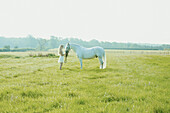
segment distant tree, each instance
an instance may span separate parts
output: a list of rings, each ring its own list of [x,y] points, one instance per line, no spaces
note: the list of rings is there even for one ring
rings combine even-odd
[[[75,38],[65,38],[53,36],[48,40],[38,38],[38,39],[32,36],[33,35],[29,35],[25,37],[20,37],[14,38],[16,37],[7,38],[0,36],[0,48],[4,48],[5,50],[10,51],[10,48],[17,48],[16,45],[20,47],[21,48],[36,48],[40,50],[45,50],[49,49],[58,48],[60,44],[65,44],[69,42],[71,43],[75,43],[80,45],[86,47],[100,46],[104,48],[115,49],[145,49],[162,50],[169,50],[170,48],[170,44],[151,44],[133,43],[123,43],[117,42],[99,41],[94,39],[89,41],[85,41],[81,39]],[[9,45],[11,46],[6,46]]]
[[[10,46],[8,45],[7,45],[3,47],[5,48],[3,49],[10,50]]]
[[[15,49],[19,48],[17,47],[19,46],[14,46]]]
[[[49,42],[49,48],[54,49],[52,48],[57,48],[58,46],[57,47],[58,42],[59,42],[57,37],[53,36],[51,36]]]
[[[39,40],[38,38],[38,42],[39,46],[38,44],[38,49],[42,51],[43,49],[44,51],[46,47],[45,46],[47,42],[47,40],[45,39],[40,38]]]
[[[37,39],[31,35],[29,35],[25,38],[27,39],[25,41],[27,42],[25,42],[27,46],[32,48],[36,48],[38,44],[38,39]]]
[[[100,46],[100,42],[98,40],[94,39],[92,40],[90,40],[89,43],[89,47],[91,47],[95,45],[96,46]]]

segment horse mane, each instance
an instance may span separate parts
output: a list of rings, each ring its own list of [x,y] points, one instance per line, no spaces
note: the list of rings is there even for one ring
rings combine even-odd
[[[71,43],[69,44],[72,45],[79,47],[84,47],[79,45],[78,44],[72,43]]]

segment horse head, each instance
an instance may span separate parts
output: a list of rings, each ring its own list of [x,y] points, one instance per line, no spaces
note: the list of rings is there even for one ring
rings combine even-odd
[[[69,52],[71,48],[69,43],[67,43],[65,47],[65,63],[67,61],[67,57]]]

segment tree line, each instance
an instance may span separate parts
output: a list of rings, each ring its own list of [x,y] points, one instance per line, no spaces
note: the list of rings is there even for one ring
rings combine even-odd
[[[75,43],[80,45],[86,47],[100,46],[106,49],[114,49],[131,50],[167,50],[165,49],[169,50],[170,48],[170,44],[153,44],[129,43],[121,43],[115,42],[99,41],[94,39],[89,41],[85,41],[81,39],[75,38],[65,38],[53,36],[50,37],[50,39],[37,38],[31,35],[26,36],[28,37],[16,38],[12,38],[0,37],[0,51],[19,51],[34,50],[38,50],[43,51],[51,49],[58,48],[60,44],[64,44],[64,45],[69,42],[71,43]]]

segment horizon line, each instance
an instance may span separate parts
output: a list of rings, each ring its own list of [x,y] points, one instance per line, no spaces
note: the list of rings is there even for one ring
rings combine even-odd
[[[157,43],[143,42],[133,42],[127,41],[129,42],[118,41],[114,41],[104,40],[100,40],[93,38],[89,40],[85,40],[80,38],[74,37],[67,37],[57,36],[51,35],[51,36],[47,38],[42,37],[38,37],[28,34],[30,35],[24,36],[19,36],[15,37],[14,35],[14,37],[8,36],[0,36],[0,37],[7,38],[29,38],[27,37],[31,36],[36,39],[42,39],[51,40],[49,39],[53,36],[58,38],[67,39],[71,39],[71,38],[75,39],[79,39],[80,40],[89,42],[93,40],[97,40],[99,42],[106,42],[115,43],[113,42],[120,43],[126,43],[141,44],[145,44],[160,45],[170,45],[170,43]]]

